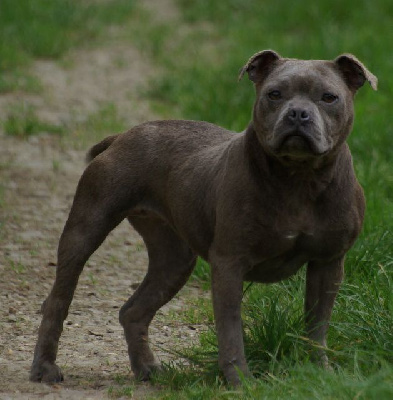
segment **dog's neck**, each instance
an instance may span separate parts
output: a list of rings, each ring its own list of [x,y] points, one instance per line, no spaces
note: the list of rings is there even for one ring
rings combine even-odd
[[[269,180],[271,185],[276,186],[285,186],[287,190],[292,187],[295,191],[301,187],[309,187],[310,195],[316,197],[335,179],[339,167],[349,159],[350,161],[350,156],[346,143],[332,157],[313,160],[310,162],[289,162],[287,163],[267,153],[264,149],[258,138],[252,121],[244,133],[245,137],[245,149],[248,155],[250,168],[256,179]]]

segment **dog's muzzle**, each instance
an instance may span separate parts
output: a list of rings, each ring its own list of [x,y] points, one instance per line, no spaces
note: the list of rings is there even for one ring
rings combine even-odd
[[[316,119],[313,113],[305,108],[288,108],[276,127],[270,144],[273,152],[279,156],[287,156],[297,158],[301,158],[313,156],[318,156],[326,153],[328,147],[323,135],[322,131],[315,122]]]

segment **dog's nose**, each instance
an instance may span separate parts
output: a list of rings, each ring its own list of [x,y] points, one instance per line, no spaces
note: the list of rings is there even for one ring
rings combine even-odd
[[[308,112],[307,111],[303,109],[291,108],[288,112],[287,114],[287,118],[292,122],[297,122],[304,123],[309,121],[310,120],[310,116]]]

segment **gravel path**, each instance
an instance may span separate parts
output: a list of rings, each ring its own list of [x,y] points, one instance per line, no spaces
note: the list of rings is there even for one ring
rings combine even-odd
[[[41,316],[38,311],[52,285],[55,273],[57,243],[70,207],[77,182],[84,167],[84,153],[93,142],[87,137],[84,151],[78,151],[70,140],[44,134],[25,139],[9,137],[0,132],[0,180],[4,201],[0,208],[0,399],[99,399],[108,397],[109,388],[118,386],[120,378],[133,385],[123,332],[118,322],[118,310],[143,278],[147,265],[147,255],[141,239],[128,223],[124,222],[110,234],[106,241],[88,262],[81,277],[60,342],[58,361],[65,375],[65,383],[52,386],[28,383],[28,375]],[[115,45],[110,43],[104,48],[72,52],[67,68],[51,60],[34,63],[33,70],[43,83],[43,91],[38,95],[11,94],[0,96],[0,118],[5,116],[7,108],[22,101],[33,104],[39,117],[54,123],[80,119],[98,109],[104,100],[114,103],[121,116],[130,126],[155,117],[146,102],[138,98],[138,90],[149,77],[148,64],[135,49],[127,45]],[[160,360],[168,360],[169,355],[161,350],[189,342],[198,335],[198,328],[185,326],[174,320],[172,311],[182,311],[184,295],[196,294],[197,289],[189,285],[182,293],[159,312],[151,328],[151,341]],[[137,384],[132,398],[143,398],[157,390],[149,384]]]

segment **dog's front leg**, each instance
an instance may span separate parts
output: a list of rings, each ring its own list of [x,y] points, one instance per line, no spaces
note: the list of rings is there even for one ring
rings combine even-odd
[[[221,261],[217,263],[212,262],[212,281],[213,303],[216,327],[218,339],[219,359],[219,365],[225,376],[229,384],[236,386],[240,384],[239,374],[247,376],[250,374],[248,368],[245,357],[244,350],[241,314],[241,306],[243,282],[243,274],[241,268],[237,265]]]
[[[326,346],[326,336],[333,307],[336,296],[343,278],[344,270],[344,256],[343,258],[328,262],[309,262],[307,269],[306,287],[305,310],[306,326],[308,337],[321,347],[312,352],[313,359],[324,367],[328,368],[328,359],[324,349]]]

